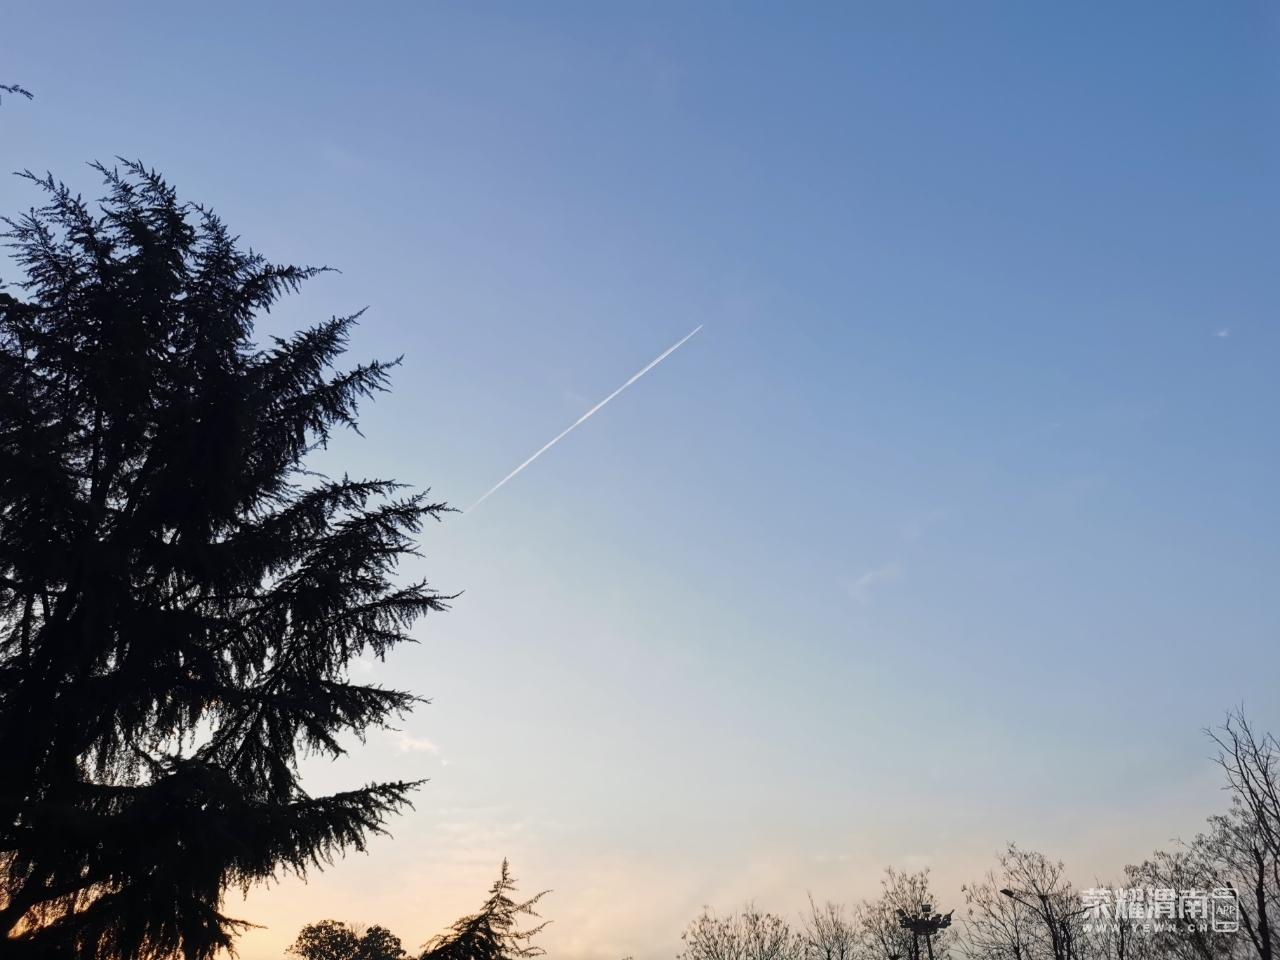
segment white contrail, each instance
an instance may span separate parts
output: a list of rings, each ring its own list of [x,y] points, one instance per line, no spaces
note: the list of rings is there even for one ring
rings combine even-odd
[[[566,435],[673,352],[701,329],[703,325],[700,325],[689,334],[667,350],[585,414],[564,431],[549,442],[504,478],[463,513],[470,512]]]

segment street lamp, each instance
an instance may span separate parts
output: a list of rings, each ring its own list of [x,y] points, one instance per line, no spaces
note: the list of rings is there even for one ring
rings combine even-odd
[[[918,938],[922,935],[925,937],[929,960],[934,960],[932,948],[932,938],[942,930],[950,926],[952,921],[952,911],[945,915],[934,913],[932,905],[921,905],[919,912],[915,914],[908,914],[904,908],[897,908],[899,925],[913,933],[913,960],[919,960]]]
[[[1056,916],[1049,895],[1042,892],[1036,892],[1035,896],[1039,899],[1040,903],[1038,907],[1019,896],[1014,890],[1006,888],[998,891],[1003,895],[1039,913],[1049,929],[1053,953],[1055,960],[1071,960],[1072,951],[1068,924],[1070,920],[1087,912],[1090,908],[1086,907],[1079,910],[1066,912],[1062,917]]]

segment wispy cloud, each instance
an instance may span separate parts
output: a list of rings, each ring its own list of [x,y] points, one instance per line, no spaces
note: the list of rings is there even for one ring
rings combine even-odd
[[[1222,328],[1217,332],[1216,336],[1220,338],[1225,338],[1229,336],[1230,332],[1229,328]]]
[[[427,752],[433,754],[439,754],[439,747],[427,738],[416,738],[402,731],[388,731],[399,751],[403,753],[412,752]]]
[[[849,586],[849,593],[862,604],[868,604],[872,602],[874,590],[885,584],[896,582],[902,579],[904,571],[902,565],[896,561],[890,561],[879,568],[862,575],[853,581]]]
[[[943,517],[943,510],[936,509],[924,514],[910,518],[904,525],[902,529],[902,534],[905,539],[912,540],[918,540],[923,537],[927,527]]]

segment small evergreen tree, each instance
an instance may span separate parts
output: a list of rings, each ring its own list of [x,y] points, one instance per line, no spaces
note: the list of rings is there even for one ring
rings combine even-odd
[[[253,318],[318,271],[273,265],[239,245],[211,211],[181,202],[159,175],[128,163],[123,174],[99,166],[109,190],[97,211],[51,179],[32,178],[50,194],[47,206],[6,222],[14,260],[25,273],[20,298],[0,290],[0,946],[9,955],[202,960],[231,945],[240,923],[221,913],[224,892],[290,870],[303,873],[378,832],[416,784],[392,781],[320,798],[305,793],[296,762],[304,753],[342,754],[341,735],[383,725],[417,701],[409,693],[349,682],[347,664],[366,650],[378,657],[406,638],[410,623],[449,600],[422,583],[396,587],[390,579],[423,520],[448,509],[382,480],[329,479],[306,472],[303,460],[339,426],[354,427],[358,401],[386,387],[389,364],[377,362],[333,373],[356,317],[336,318],[262,348],[252,342]]]
[[[424,945],[420,960],[509,960],[541,956],[545,951],[531,943],[531,939],[546,927],[546,922],[524,931],[517,930],[521,916],[540,917],[533,908],[549,891],[543,891],[528,901],[517,903],[508,895],[516,890],[516,880],[510,877],[508,861],[504,859],[499,877],[491,889],[490,894],[479,913],[458,919],[446,933],[437,936]]]

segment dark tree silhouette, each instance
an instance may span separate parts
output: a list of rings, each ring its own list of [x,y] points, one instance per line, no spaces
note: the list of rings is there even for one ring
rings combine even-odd
[[[402,960],[407,956],[400,939],[385,928],[377,925],[370,927],[362,935],[358,929],[338,921],[326,920],[303,928],[294,944],[288,948],[287,953],[305,960]]]
[[[531,943],[532,938],[546,927],[546,922],[524,931],[517,930],[521,916],[540,917],[533,908],[549,891],[543,891],[527,901],[518,904],[508,895],[516,890],[516,880],[510,877],[508,861],[504,858],[499,879],[494,883],[489,896],[479,913],[458,919],[446,933],[439,935],[424,945],[420,960],[508,960],[541,956],[545,951]]]
[[[406,638],[410,623],[449,600],[422,583],[396,587],[390,578],[423,520],[448,509],[382,480],[332,480],[304,471],[304,458],[340,426],[354,427],[358,400],[385,388],[390,364],[376,362],[333,373],[356,317],[336,318],[260,349],[251,339],[254,317],[318,270],[273,265],[238,244],[212,212],[180,201],[160,176],[130,162],[122,174],[99,165],[109,192],[96,210],[50,178],[32,178],[50,195],[47,206],[6,222],[13,258],[26,275],[16,297],[0,290],[0,929],[5,955],[203,959],[230,945],[241,923],[222,914],[223,892],[290,870],[302,873],[348,848],[360,849],[417,784],[386,782],[331,796],[311,797],[300,786],[297,761],[305,753],[342,754],[341,735],[385,724],[418,701],[408,693],[349,682],[346,666],[365,650],[379,656]]]
[[[548,891],[544,891],[526,902],[517,902],[509,896],[516,891],[516,880],[509,875],[509,863],[504,859],[500,875],[479,913],[459,919],[444,933],[427,942],[417,960],[512,960],[542,956],[544,951],[531,943],[531,939],[546,927],[546,922],[522,931],[518,929],[521,916],[540,917],[533,908]],[[400,940],[383,927],[373,926],[361,935],[358,928],[336,920],[325,920],[304,926],[287,952],[304,960],[398,960],[405,956]]]

